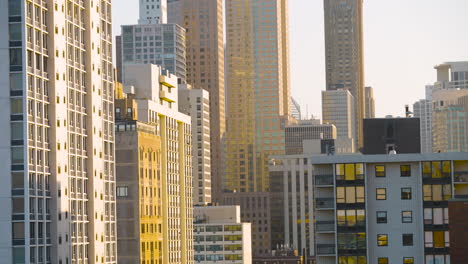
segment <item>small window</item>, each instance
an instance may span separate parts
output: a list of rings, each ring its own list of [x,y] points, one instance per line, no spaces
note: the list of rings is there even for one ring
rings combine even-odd
[[[128,186],[120,186],[122,187],[117,187],[117,197],[128,197]]]
[[[388,263],[388,258],[386,257],[379,257],[378,260],[378,264],[388,264],[389,262]]]
[[[377,214],[377,223],[379,224],[383,223],[387,223],[387,212],[385,211],[378,211]]]
[[[403,260],[403,264],[414,264],[414,257],[404,257]]]
[[[412,192],[411,188],[401,188],[401,200],[411,200],[412,198]]]
[[[384,200],[388,199],[386,197],[386,188],[377,188],[376,191],[376,199],[379,200]]]
[[[413,222],[412,211],[402,211],[402,223],[411,223]]]
[[[375,176],[378,177],[383,177],[387,176],[385,174],[385,166],[383,165],[376,165],[375,168]]]
[[[413,234],[403,234],[402,236],[402,240],[403,246],[413,246]]]
[[[401,165],[400,168],[400,173],[401,177],[410,177],[411,175],[411,165]]]
[[[386,234],[378,234],[377,237],[377,244],[379,247],[388,246],[388,235]]]

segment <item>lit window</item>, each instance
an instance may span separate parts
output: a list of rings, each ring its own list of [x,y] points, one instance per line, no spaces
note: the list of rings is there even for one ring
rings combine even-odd
[[[128,186],[119,186],[121,187],[117,187],[117,197],[128,197]]]
[[[388,246],[388,235],[386,234],[378,234],[377,237],[377,244],[379,247]]]
[[[409,165],[401,165],[400,168],[400,173],[401,177],[410,177],[411,175],[411,166]]]
[[[412,211],[402,211],[402,223],[412,223],[413,221],[412,215]]]
[[[412,192],[411,188],[401,188],[401,200],[411,200],[412,198]]]
[[[388,199],[386,197],[386,188],[377,188],[376,191],[376,199],[379,200],[384,200]]]
[[[386,176],[385,171],[385,166],[383,165],[376,165],[375,168],[375,176],[378,177],[384,177]]]
[[[414,264],[414,258],[412,257],[404,257],[403,260],[403,264]]]
[[[379,257],[378,260],[378,264],[388,264],[389,262],[388,263],[388,258],[386,257]]]

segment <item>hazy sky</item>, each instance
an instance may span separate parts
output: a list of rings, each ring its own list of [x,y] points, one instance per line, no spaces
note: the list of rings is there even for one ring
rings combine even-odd
[[[404,112],[404,106],[424,97],[424,86],[434,82],[436,77],[433,66],[446,61],[468,61],[468,0],[364,0],[364,37],[365,75],[366,85],[374,87],[377,116],[393,115],[402,116]],[[321,92],[325,87],[323,0],[290,0],[290,44],[292,84],[292,94],[302,106],[302,111],[305,115],[307,104],[309,115],[321,116]],[[138,13],[138,0],[113,0],[114,16],[114,33],[120,33],[120,25],[137,23]]]

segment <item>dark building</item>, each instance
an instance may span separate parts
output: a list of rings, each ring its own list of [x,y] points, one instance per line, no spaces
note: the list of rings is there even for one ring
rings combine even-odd
[[[116,62],[117,80],[118,82],[122,83],[122,42],[121,36],[116,36],[115,38],[116,56]]]
[[[468,263],[468,201],[468,197],[465,199],[457,199],[449,201],[449,218],[450,220],[449,225],[450,247],[450,251],[451,263],[456,264],[463,264]]]
[[[387,154],[391,151],[395,150],[397,154],[417,153],[421,153],[420,124],[419,118],[374,118],[372,119],[364,119],[363,127],[364,129],[364,145],[361,152],[364,154]]]

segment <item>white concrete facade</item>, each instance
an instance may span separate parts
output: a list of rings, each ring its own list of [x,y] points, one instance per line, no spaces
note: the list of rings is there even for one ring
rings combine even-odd
[[[140,0],[139,9],[139,17],[138,24],[163,24],[167,23],[167,0]]]
[[[99,1],[34,0],[30,1],[11,0],[0,3],[1,39],[0,67],[1,80],[5,82],[0,96],[2,103],[11,107],[0,118],[0,124],[6,136],[0,144],[2,159],[7,161],[0,174],[2,182],[0,210],[12,212],[4,215],[10,220],[0,219],[3,233],[8,235],[0,237],[0,258],[8,263],[116,263],[116,249],[114,153],[113,78],[111,24],[111,2],[107,0]]]

